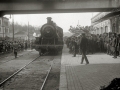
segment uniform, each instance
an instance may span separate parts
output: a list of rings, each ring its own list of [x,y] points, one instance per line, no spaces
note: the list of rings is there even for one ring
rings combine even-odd
[[[73,41],[73,45],[74,49],[73,54],[74,52],[74,57],[76,57],[78,46],[77,47],[77,42],[75,41]]]
[[[17,53],[18,45],[15,41],[13,44],[13,47],[15,58],[17,58]]]
[[[112,41],[112,45],[114,57],[112,58],[117,58],[117,39],[115,35],[115,33]]]

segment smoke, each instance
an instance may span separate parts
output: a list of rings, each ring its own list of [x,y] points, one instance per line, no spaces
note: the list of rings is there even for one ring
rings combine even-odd
[[[34,31],[33,36],[36,37],[37,37],[36,33]]]
[[[37,35],[34,31],[33,36],[36,37],[40,37],[42,35],[40,34]]]

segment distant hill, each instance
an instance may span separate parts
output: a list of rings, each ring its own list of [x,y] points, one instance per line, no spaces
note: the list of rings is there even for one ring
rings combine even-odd
[[[67,32],[63,32],[64,36],[70,37],[69,36],[73,35],[73,33]]]

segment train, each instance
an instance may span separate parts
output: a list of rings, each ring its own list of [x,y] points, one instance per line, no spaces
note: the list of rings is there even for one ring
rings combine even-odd
[[[35,38],[34,47],[36,51],[38,51],[40,56],[43,55],[47,54],[45,53],[54,54],[59,54],[57,53],[62,52],[63,46],[63,29],[57,25],[55,24],[57,23],[53,22],[51,17],[47,17],[47,23],[42,25],[40,31],[41,36],[40,34],[40,36]]]

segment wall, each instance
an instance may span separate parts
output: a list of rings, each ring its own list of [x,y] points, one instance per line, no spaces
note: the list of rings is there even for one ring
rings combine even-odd
[[[110,20],[107,20],[100,22],[96,24],[92,25],[94,29],[94,30],[90,32],[93,34],[101,34],[111,32],[111,29]]]
[[[0,37],[3,38],[7,36],[9,37],[9,19],[4,17],[0,17]]]

